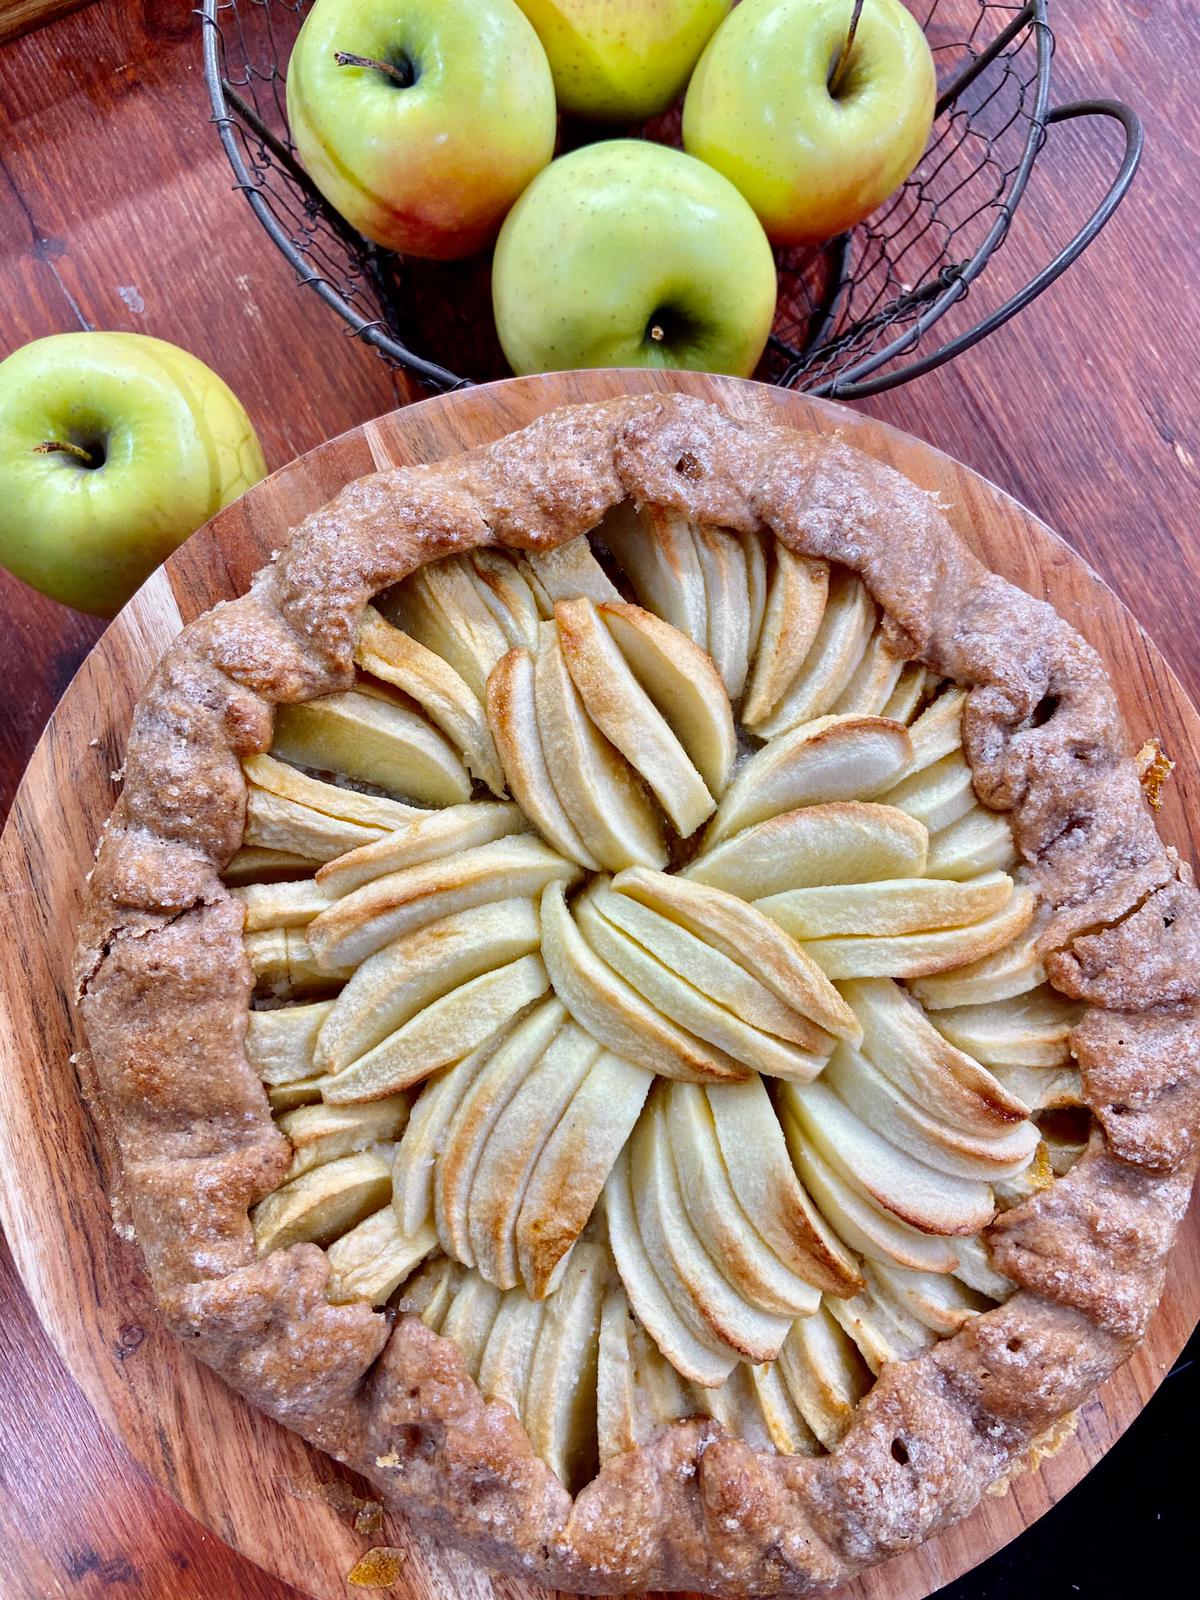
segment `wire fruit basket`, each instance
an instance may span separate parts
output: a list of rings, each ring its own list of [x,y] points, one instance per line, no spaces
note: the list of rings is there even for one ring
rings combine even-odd
[[[1053,39],[1046,0],[1017,5],[998,0],[918,0],[912,5],[929,39],[938,73],[939,94],[931,141],[915,172],[867,222],[820,246],[776,252],[779,295],[775,326],[756,376],[781,385],[842,399],[864,398],[934,369],[999,328],[1065,271],[1104,227],[1129,188],[1142,152],[1142,128],[1134,111],[1115,100],[1087,100],[1051,105]],[[491,318],[490,261],[428,262],[385,252],[356,232],[321,196],[299,163],[288,129],[284,94],[287,60],[308,0],[202,0],[204,64],[213,115],[236,181],[267,233],[304,283],[324,300],[354,334],[431,389],[443,390],[508,375]],[[1123,132],[1124,149],[1110,187],[1074,237],[1020,290],[972,323],[957,312],[1006,238],[1050,127],[1079,119],[1115,120]],[[606,130],[679,143],[679,108],[639,128]],[[564,124],[561,143],[565,148],[596,133]]]

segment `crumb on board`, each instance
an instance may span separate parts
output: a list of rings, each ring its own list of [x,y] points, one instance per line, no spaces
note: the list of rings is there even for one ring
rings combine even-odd
[[[347,1576],[347,1582],[352,1586],[368,1588],[388,1588],[398,1581],[407,1556],[405,1550],[388,1546],[379,1546],[368,1550],[353,1567]]]
[[[1145,741],[1134,757],[1135,765],[1149,805],[1155,810],[1161,809],[1163,790],[1166,781],[1175,768],[1175,763],[1166,754],[1157,738],[1150,738]]]

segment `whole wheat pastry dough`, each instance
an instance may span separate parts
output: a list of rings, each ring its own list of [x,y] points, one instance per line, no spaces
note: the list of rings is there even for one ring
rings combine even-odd
[[[959,1517],[1128,1356],[1147,1328],[1195,1172],[1200,1109],[1197,898],[1189,870],[1158,839],[1100,659],[1053,611],[984,569],[959,541],[930,497],[889,468],[841,442],[736,421],[688,398],[636,397],[558,411],[492,445],[431,466],[382,472],[353,483],[302,523],[245,597],[218,606],[185,629],[160,662],[133,718],[124,791],[107,826],[91,881],[77,963],[90,1101],[119,1162],[121,1188],[163,1316],[190,1348],[252,1402],[365,1475],[387,1499],[488,1563],[568,1590],[699,1589],[722,1594],[808,1593],[921,1541]],[[1059,991],[1086,1006],[1071,1039],[1095,1126],[1088,1149],[1065,1176],[1003,1213],[989,1229],[992,1265],[1017,1283],[1017,1293],[910,1360],[888,1363],[827,1455],[774,1455],[733,1436],[710,1417],[683,1419],[609,1461],[574,1499],[536,1453],[509,1405],[484,1401],[455,1345],[419,1320],[329,1301],[327,1255],[307,1242],[257,1256],[249,1211],[283,1182],[294,1161],[244,1049],[252,976],[243,945],[243,907],[220,879],[243,839],[247,791],[241,763],[271,746],[274,709],[350,688],[360,622],[368,601],[428,562],[486,545],[547,553],[588,531],[626,499],[750,537],[769,531],[799,558],[850,568],[883,611],[890,650],[966,687],[962,740],[980,800],[1007,814],[1045,917],[1036,954]],[[447,697],[444,728],[461,728],[485,783],[497,770],[488,734]],[[745,642],[723,643],[726,680],[745,678]],[[559,568],[531,554],[530,584],[559,582]],[[411,652],[396,670],[429,673]],[[597,579],[595,603],[615,603]]]

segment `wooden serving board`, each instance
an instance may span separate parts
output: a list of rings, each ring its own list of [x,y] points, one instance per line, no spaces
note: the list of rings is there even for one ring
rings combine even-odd
[[[352,1516],[311,1491],[346,1477],[333,1463],[245,1404],[165,1334],[148,1295],[136,1249],[112,1227],[103,1173],[69,1058],[77,1047],[68,974],[85,874],[102,822],[116,795],[131,709],[157,657],[182,625],[220,599],[237,594],[297,521],[352,479],[377,467],[433,460],[511,430],[553,406],[628,392],[677,389],[711,398],[736,416],[771,419],[847,437],[940,495],[952,522],[988,565],[1055,606],[1099,649],[1112,671],[1132,739],[1157,734],[1179,764],[1159,819],[1165,837],[1195,862],[1200,835],[1200,719],[1137,622],[1063,541],[999,489],[917,439],[840,407],[738,381],[693,375],[604,372],[517,380],[426,401],[358,428],[294,461],[200,530],[143,588],[102,637],[64,696],[33,756],[0,844],[0,899],[6,922],[0,956],[0,1209],[19,1271],[48,1332],[98,1414],[158,1483],[205,1525],[258,1564],[320,1600],[350,1595],[345,1575],[368,1547],[387,1543],[409,1552],[389,1593],[411,1600],[531,1600],[547,1592],[485,1571],[411,1533],[397,1516],[367,1534],[354,1531]],[[1137,1415],[1172,1364],[1200,1316],[1200,1207],[1194,1204],[1180,1235],[1164,1299],[1143,1347],[1082,1411],[1077,1430],[1061,1451],[942,1537],[873,1571],[841,1591],[860,1600],[918,1600],[977,1564],[1043,1514],[1089,1470]]]

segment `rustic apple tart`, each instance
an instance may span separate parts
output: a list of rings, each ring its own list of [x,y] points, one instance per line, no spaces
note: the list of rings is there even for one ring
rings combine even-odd
[[[1197,1161],[1199,922],[1190,872],[1158,839],[1101,662],[1055,613],[979,566],[927,494],[843,442],[739,423],[685,398],[638,397],[566,410],[461,458],[361,479],[304,522],[249,592],[189,625],[160,663],[133,720],[125,783],[93,871],[78,968],[92,1100],[119,1157],[121,1195],[169,1326],[248,1398],[364,1474],[394,1504],[493,1565],[576,1591],[693,1587],[721,1594],[807,1593],[925,1539],[1021,1463],[1137,1344],[1154,1307]]]

